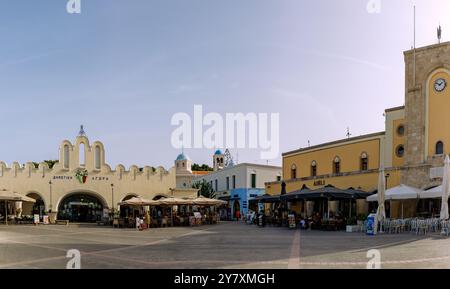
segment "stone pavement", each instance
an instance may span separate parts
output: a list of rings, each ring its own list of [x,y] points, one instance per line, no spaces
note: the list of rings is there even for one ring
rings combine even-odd
[[[261,228],[234,222],[226,222],[213,226],[168,228],[153,229],[141,232],[134,230],[82,225],[58,226],[8,226],[0,225],[0,268],[65,268],[69,258],[66,257],[68,250],[75,249],[81,251],[81,268],[175,268],[179,269],[212,268],[286,269],[307,268],[366,268],[368,250],[376,249],[381,252],[381,268],[450,268],[450,239],[439,235],[417,236],[413,234],[385,235],[371,237],[356,233],[307,231],[292,230],[271,227]]]

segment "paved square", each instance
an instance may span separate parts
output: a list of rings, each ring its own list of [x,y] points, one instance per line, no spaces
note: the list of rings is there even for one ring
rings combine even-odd
[[[450,239],[439,235],[417,236],[413,234],[386,235],[371,237],[356,233],[307,231],[292,230],[270,227],[260,228],[239,223],[227,222],[212,226],[153,229],[141,232],[130,229],[117,229],[84,225],[56,226],[8,226],[0,225],[0,268],[65,268],[69,259],[66,255],[68,250],[77,248],[81,253],[81,268],[230,268],[274,269],[303,268],[366,268],[368,249],[378,249],[381,254],[382,268],[450,268]]]

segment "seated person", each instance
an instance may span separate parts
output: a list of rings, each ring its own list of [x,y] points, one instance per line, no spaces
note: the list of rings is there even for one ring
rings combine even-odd
[[[299,223],[300,225],[300,229],[305,230],[306,228],[306,223],[305,219],[301,218]]]

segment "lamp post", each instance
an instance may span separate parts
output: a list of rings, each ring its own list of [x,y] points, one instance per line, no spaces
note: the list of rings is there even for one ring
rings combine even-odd
[[[112,213],[114,213],[114,184],[111,184],[111,191],[112,207]]]
[[[390,176],[390,175],[388,172],[385,176],[385,189],[388,189],[388,180]]]
[[[52,182],[50,179],[49,184],[50,200],[49,209],[50,214],[52,211]]]

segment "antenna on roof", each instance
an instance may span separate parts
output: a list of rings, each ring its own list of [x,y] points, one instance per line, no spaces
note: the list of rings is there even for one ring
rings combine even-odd
[[[351,135],[350,130],[348,126],[347,129],[347,135],[346,133],[347,138],[350,138],[352,134]]]
[[[441,43],[442,33],[442,29],[440,23],[438,28],[437,29],[437,33],[438,41],[439,45]]]
[[[415,89],[416,83],[416,7],[414,4],[414,25],[413,23],[414,28],[413,35],[413,83]]]

